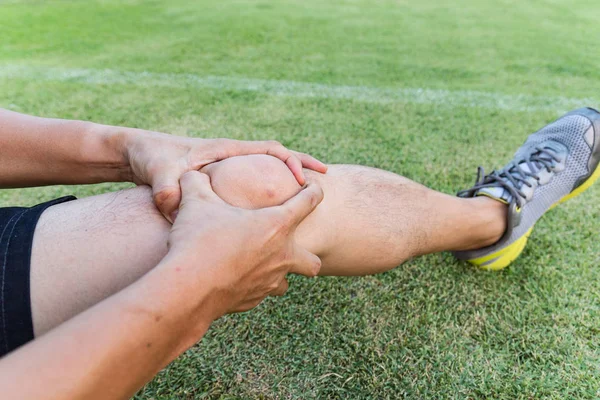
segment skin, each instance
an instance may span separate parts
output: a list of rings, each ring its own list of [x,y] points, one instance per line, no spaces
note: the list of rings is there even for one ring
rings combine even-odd
[[[308,182],[318,182],[325,192],[325,200],[299,227],[297,235],[300,244],[320,257],[323,262],[322,275],[369,275],[392,269],[413,257],[436,252],[479,248],[495,243],[506,230],[506,205],[485,197],[464,199],[437,192],[396,174],[372,168],[352,165],[329,165],[327,175],[305,170]],[[301,188],[283,164],[272,156],[252,155],[231,158],[207,166],[201,170],[209,175],[215,192],[227,202],[239,207],[252,209],[280,204],[298,192]]]
[[[226,313],[245,311],[254,307],[268,295],[282,295],[287,289],[286,273],[298,273],[314,277],[321,266],[319,258],[296,245],[293,235],[298,224],[322,200],[322,192],[318,185],[311,185],[281,207],[251,211],[238,209],[225,203],[212,192],[208,177],[197,170],[210,163],[232,156],[257,153],[273,155],[285,163],[300,185],[305,183],[302,166],[326,171],[323,164],[309,156],[288,150],[276,142],[242,142],[223,139],[206,140],[182,138],[134,129],[100,125],[87,122],[37,118],[0,109],[0,187],[10,187],[126,181],[152,185],[152,200],[167,219],[173,220],[179,207],[178,217],[168,236],[168,252],[150,273],[108,299],[98,298],[99,303],[51,332],[11,353],[0,361],[0,392],[8,398],[127,398],[176,356],[201,338],[213,320]],[[36,291],[36,268],[32,265],[32,289]],[[36,294],[32,294],[32,308],[36,308]],[[168,226],[162,216],[157,226]],[[119,266],[122,271],[127,270],[127,264]],[[213,223],[198,224],[200,220]]]
[[[50,207],[42,216],[35,232],[31,268],[32,312],[36,339],[0,360],[0,390],[18,398],[73,397],[92,398],[99,393],[119,398],[129,396],[161,368],[202,336],[213,319],[225,313],[248,310],[268,295],[282,295],[288,287],[285,273],[359,275],[385,271],[416,255],[447,249],[466,249],[494,242],[504,230],[505,207],[489,199],[458,199],[431,190],[392,173],[359,166],[331,166],[327,175],[304,170],[309,186],[301,191],[301,180],[287,158],[265,155],[231,157],[218,162],[223,153],[208,154],[203,142],[166,142],[168,135],[141,133],[123,128],[95,126],[87,129],[78,123],[26,120],[39,135],[57,135],[46,156],[41,150],[25,164],[15,160],[5,166],[30,184],[93,182],[110,178],[160,185],[162,189],[142,187]],[[206,173],[188,172],[181,181],[183,200],[173,228],[154,208],[154,200],[171,219],[175,214],[166,205],[181,189],[161,182],[172,182],[172,176],[193,167]],[[111,159],[115,145],[124,157],[116,165],[105,161]],[[34,138],[24,134],[22,146],[36,146]],[[5,170],[0,180],[6,185],[16,182]],[[327,170],[315,161],[305,161],[320,171]],[[139,140],[150,140],[152,145],[136,146]],[[322,197],[321,185],[327,198],[314,210]],[[161,173],[175,164],[175,172]],[[125,136],[104,134],[126,131]],[[107,137],[128,139],[107,142]],[[77,132],[87,140],[77,141]],[[174,188],[176,193],[160,197]],[[33,379],[41,384],[26,385]],[[72,140],[61,140],[63,133]],[[83,160],[91,156],[90,166]]]
[[[323,163],[305,154],[288,150],[276,141],[265,141],[249,142],[224,139],[201,139],[177,137],[161,133],[129,128],[101,125],[90,122],[43,118],[31,116],[0,109],[0,188],[7,188],[63,184],[80,184],[106,182],[131,182],[152,186],[154,200],[159,210],[171,221],[182,197],[178,180],[185,172],[198,170],[208,164],[234,156],[253,154],[264,154],[273,156],[284,162],[300,185],[306,183],[302,167],[325,173],[327,169]]]
[[[198,172],[188,172],[181,178],[182,200],[179,215],[169,234],[169,252],[155,268],[132,285],[73,318],[47,334],[11,353],[0,361],[0,392],[7,398],[32,399],[83,399],[128,398],[162,368],[201,338],[214,320],[227,313],[245,311],[257,306],[267,295],[282,295],[287,288],[286,274],[293,272],[315,277],[320,267],[320,259],[297,245],[294,239],[295,228],[322,201],[323,193],[317,185],[311,185],[280,207],[249,211],[230,206],[213,193],[207,176]],[[223,236],[228,238],[227,245],[223,245]],[[194,221],[206,221],[200,225]]]
[[[435,192],[407,179],[388,172],[359,166],[331,165],[326,175],[305,171],[308,180],[319,184],[325,194],[323,202],[298,227],[295,236],[300,245],[322,259],[321,275],[367,275],[389,270],[418,255],[449,249],[463,249],[490,244],[497,240],[505,229],[506,206],[487,198],[462,199]],[[170,225],[153,207],[151,189],[141,186],[136,188],[87,198],[54,206],[43,212],[35,231],[31,263],[31,289],[34,333],[39,336],[134,282],[150,270],[165,256]],[[247,209],[258,209],[283,203],[301,189],[284,163],[270,156],[253,155],[233,158],[202,168],[210,177],[214,191],[228,203]],[[205,221],[193,221],[200,226]]]

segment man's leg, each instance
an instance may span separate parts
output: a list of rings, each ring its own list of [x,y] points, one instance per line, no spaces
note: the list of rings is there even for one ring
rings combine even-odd
[[[447,250],[462,250],[480,248],[496,242],[505,231],[507,206],[486,197],[463,199],[437,192],[393,173],[368,167],[345,165],[331,165],[326,175],[305,171],[307,179],[319,182],[325,192],[325,198],[315,211],[298,228],[298,242],[310,251],[320,256],[323,262],[321,275],[366,275],[388,270],[415,256]],[[254,155],[230,158],[206,167],[202,170],[209,175],[215,192],[230,204],[246,208],[258,208],[282,203],[298,191],[300,187],[282,162],[270,156]]]
[[[167,252],[167,241],[170,225],[152,203],[152,193],[150,187],[143,186],[132,189],[90,197],[53,206],[44,211],[36,227],[32,246],[30,279],[32,313],[34,332],[38,336],[131,284],[156,265]]]
[[[310,251],[320,256],[323,262],[321,273],[328,275],[364,275],[387,270],[414,256],[445,250],[479,250],[457,253],[461,257],[492,269],[505,267],[520,253],[534,224],[550,207],[583,193],[600,175],[600,112],[586,108],[573,111],[530,136],[505,168],[482,179],[472,188],[461,193],[468,198],[458,198],[433,191],[395,174],[366,167],[333,165],[325,176],[307,171],[308,179],[320,182],[326,198],[297,230],[297,241]],[[148,187],[115,193],[53,206],[44,212],[35,231],[31,268],[32,302],[36,335],[43,332],[131,283],[154,266],[165,253],[169,226],[152,204]],[[205,167],[202,171],[210,175],[214,190],[227,202],[241,207],[258,208],[283,203],[300,189],[290,171],[281,161],[269,156],[234,157]],[[507,230],[506,220],[512,221]]]
[[[495,201],[484,198],[460,199],[433,191],[395,174],[370,168],[354,166],[331,166],[326,176],[306,171],[309,179],[320,183],[325,193],[325,200],[300,226],[297,232],[299,243],[323,259],[322,275],[363,275],[386,271],[414,256],[444,250],[476,248],[496,241],[504,231],[505,207]],[[170,226],[153,205],[149,187],[139,187],[119,192],[101,195],[53,206],[43,213],[35,231],[31,263],[31,287],[32,309],[35,334],[39,335],[132,283],[157,264],[167,251],[166,242]],[[300,188],[284,163],[270,156],[246,156],[233,158],[208,166],[204,170],[211,178],[214,190],[225,200],[240,207],[257,208],[279,204],[292,197]]]

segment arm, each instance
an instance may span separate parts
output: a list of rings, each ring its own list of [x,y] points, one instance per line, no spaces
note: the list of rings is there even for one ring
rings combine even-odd
[[[95,183],[109,181],[131,181],[131,174],[124,150],[125,140],[125,131],[89,122],[42,118],[25,115],[6,110],[0,109],[0,187],[22,187],[61,184]]]
[[[234,156],[253,154],[269,154],[285,162],[301,185],[305,183],[302,167],[325,173],[326,166],[308,155],[291,151],[275,141],[257,141],[251,142],[223,139],[203,139],[172,136],[167,134],[130,128],[102,125],[89,122],[42,118],[25,115],[6,110],[0,109],[0,188],[33,186],[57,184],[79,184],[128,181],[138,184],[148,184],[153,188],[154,200],[159,209],[168,219],[172,220],[172,213],[178,208],[181,197],[179,178],[188,171],[199,170],[205,165]]]
[[[207,282],[190,287],[181,274],[176,274],[177,264],[165,259],[159,266],[133,285],[79,315],[47,334],[5,357],[0,363],[0,390],[3,398],[24,399],[84,399],[129,398],[161,369],[202,337],[215,317],[216,311],[209,302],[211,285]]]
[[[2,398],[29,399],[83,399],[128,398],[157,372],[202,337],[213,320],[227,313],[245,311],[255,307],[268,295],[282,295],[287,289],[286,273],[291,272],[314,277],[322,265],[318,257],[297,246],[294,237],[296,227],[322,200],[323,193],[317,186],[310,185],[282,206],[251,211],[234,208],[223,201],[213,192],[207,175],[197,172],[189,172],[180,179],[183,195],[180,211],[169,236],[169,252],[157,267],[130,286],[0,360],[0,391]]]

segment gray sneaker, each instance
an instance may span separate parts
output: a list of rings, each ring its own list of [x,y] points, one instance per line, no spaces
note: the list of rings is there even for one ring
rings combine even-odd
[[[483,177],[483,169],[479,166],[476,184],[471,188],[458,193],[459,197],[487,196],[508,205],[507,230],[499,241],[493,245],[478,250],[454,252],[456,258],[467,261],[484,269],[498,270],[506,267],[520,255],[524,248],[536,222],[544,213],[555,206],[579,195],[589,188],[600,176],[600,168],[597,168],[600,160],[600,113],[592,108],[581,108],[567,114],[528,137],[527,141],[517,151],[512,161],[503,168]]]

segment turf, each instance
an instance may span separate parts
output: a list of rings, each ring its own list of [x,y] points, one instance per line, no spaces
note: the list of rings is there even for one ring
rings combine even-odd
[[[84,81],[76,79],[0,76],[0,106],[27,113],[140,127],[196,137],[273,138],[332,163],[357,163],[388,169],[450,194],[472,183],[478,164],[491,168],[502,166],[527,135],[558,115],[557,98],[600,99],[599,2],[549,0],[478,2],[357,0],[249,1],[0,1],[0,68],[43,67],[214,76],[321,84],[335,88],[353,86],[383,89],[421,88],[447,91],[446,102],[363,101],[359,98],[306,97],[280,94],[274,91]],[[254,312],[219,319],[204,339],[167,368],[137,394],[138,398],[257,398],[501,398],[600,398],[600,239],[598,231],[600,188],[596,187],[549,214],[538,224],[522,257],[511,268],[499,273],[479,272],[443,253],[420,258],[382,275],[360,278],[292,279],[289,294],[281,299],[269,299]],[[125,185],[102,185],[0,191],[0,205],[30,204],[68,193],[84,196],[121,188]],[[492,107],[451,101],[465,91],[517,97],[523,95],[549,99],[550,106],[539,109]]]

